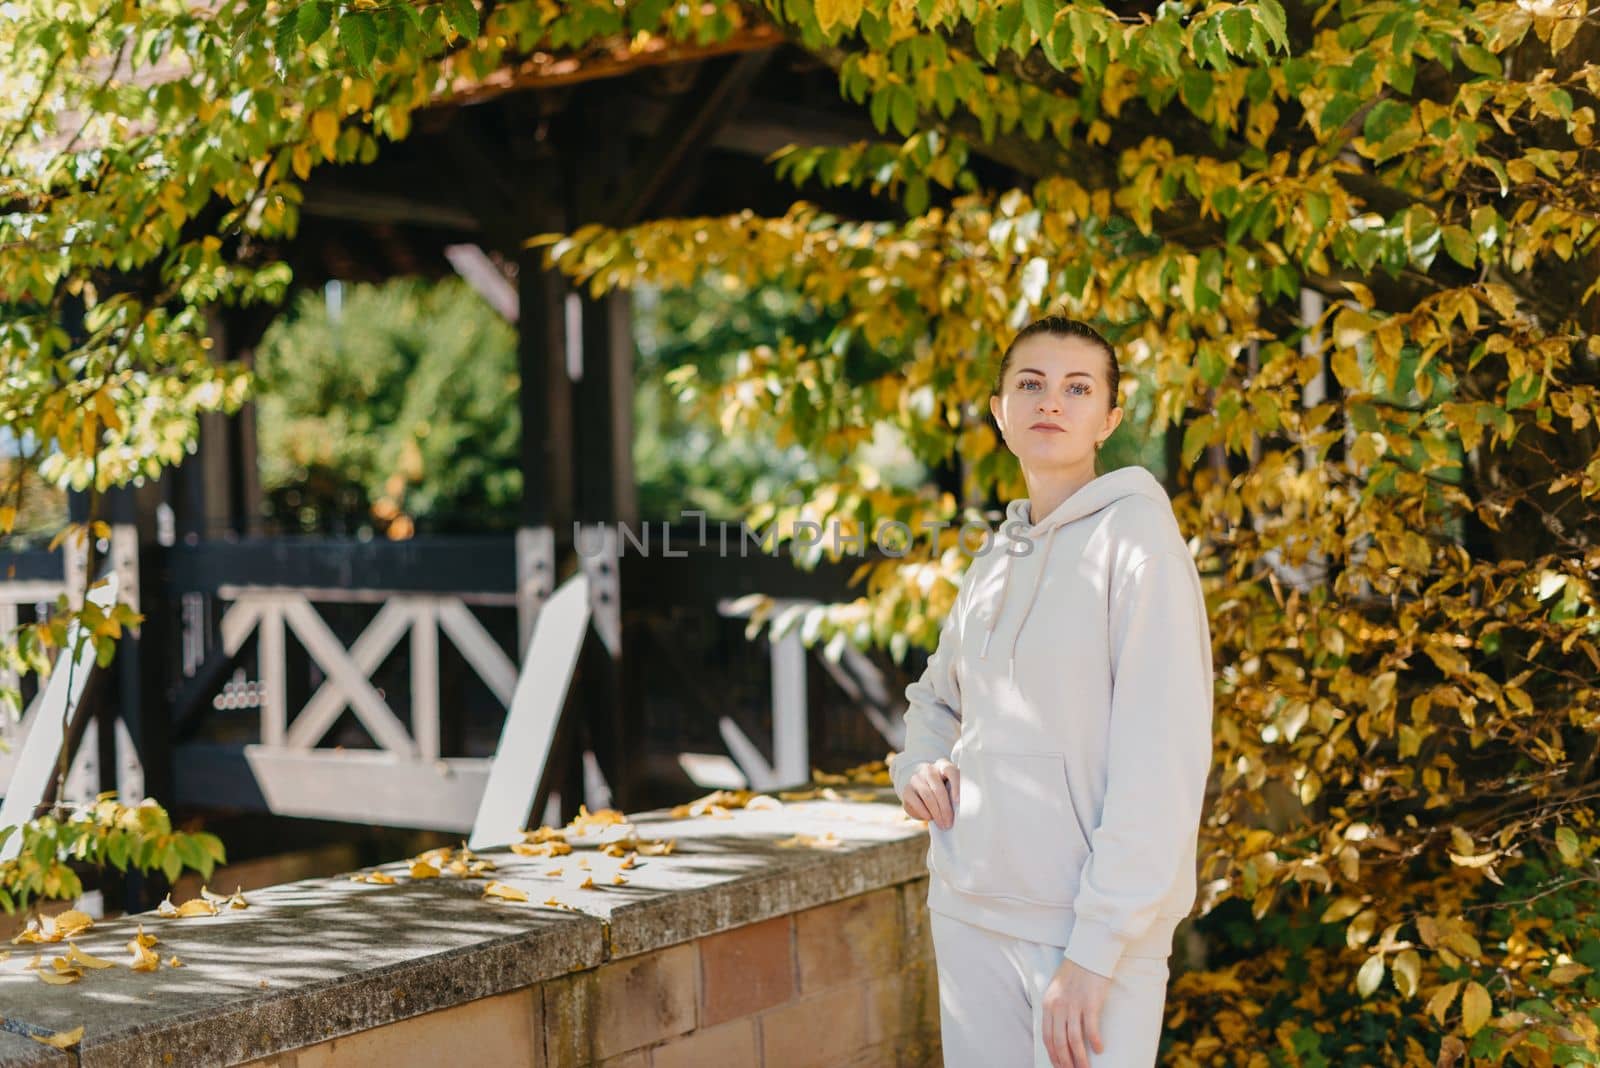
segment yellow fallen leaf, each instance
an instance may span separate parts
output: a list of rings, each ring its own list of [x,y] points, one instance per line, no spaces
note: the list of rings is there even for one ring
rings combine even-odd
[[[68,985],[76,982],[82,977],[82,970],[74,968],[69,968],[65,970],[41,968],[35,970],[38,978],[50,985]]]
[[[845,799],[853,801],[877,801],[880,795],[876,791],[870,790],[849,790],[844,793]]]
[[[579,884],[579,888],[582,889],[594,888],[594,885],[592,877],[586,877],[583,882]]]
[[[396,881],[395,877],[389,873],[378,871],[363,873],[356,873],[351,876],[352,881],[386,885],[394,885]]]
[[[576,907],[561,901],[552,896],[546,900],[543,904],[547,906],[573,911],[577,911]]]
[[[675,845],[675,839],[660,841],[637,841],[636,846],[637,850],[641,855],[651,856],[666,855],[671,854]]]
[[[129,966],[134,972],[153,972],[158,969],[160,962],[159,957],[152,950],[135,939],[129,943],[129,947],[132,951],[134,959]]]
[[[555,868],[544,873],[548,876],[553,877],[560,877],[563,873],[563,868]]]
[[[533,831],[526,830],[522,832],[526,842],[533,843],[542,843],[554,840],[564,840],[566,829],[556,828],[542,825]]]
[[[30,1038],[39,1043],[64,1051],[76,1047],[81,1041],[84,1035],[84,1027],[80,1026],[69,1031],[61,1032],[53,1032],[48,1035],[29,1034]]]
[[[167,962],[167,966],[170,968],[175,968],[184,967],[183,963],[176,955],[172,955]]]
[[[196,898],[186,901],[177,907],[176,914],[179,918],[190,918],[202,916],[214,916],[218,914],[218,907],[210,901],[203,898]]]
[[[629,881],[619,873],[613,876],[612,880],[612,884],[617,885],[624,885]]]
[[[558,840],[551,840],[539,843],[525,842],[512,843],[510,847],[513,853],[521,856],[544,857],[552,857],[572,853],[572,847],[564,841]]]
[[[115,967],[114,962],[95,957],[79,949],[75,943],[69,942],[66,959],[74,964],[93,969],[99,970]]]
[[[778,791],[778,797],[784,801],[798,801],[816,799],[819,795],[819,790],[814,789],[807,789],[788,791]]]
[[[777,810],[783,807],[782,801],[769,795],[762,794],[751,798],[744,807],[749,810]]]
[[[131,952],[136,945],[149,947],[155,944],[160,940],[154,935],[148,934],[143,931],[142,922],[138,926],[135,938],[131,940],[127,943],[127,947]]]
[[[74,937],[78,934],[91,928],[94,924],[94,919],[82,911],[74,910],[68,910],[57,915],[54,919],[54,936],[50,941],[57,941]]]
[[[159,917],[166,918],[175,918],[178,914],[178,908],[173,904],[169,893],[157,907],[156,913]]]
[[[789,838],[777,841],[776,845],[781,848],[804,848],[827,849],[836,848],[842,843],[833,832],[829,831],[819,835],[812,835],[804,833],[799,833]]]
[[[467,878],[483,878],[488,872],[497,870],[496,865],[492,861],[479,859],[471,862],[468,866]]]
[[[242,894],[242,887],[237,887],[234,893],[230,895],[222,895],[213,892],[203,885],[200,892],[201,898],[220,908],[244,909],[249,907],[247,901]]]
[[[637,854],[630,852],[621,862],[618,866],[622,869],[629,869],[634,868]]]
[[[411,878],[417,880],[439,878],[440,870],[432,864],[425,861],[418,861],[411,864],[410,873]]]
[[[12,954],[11,951],[0,951],[0,962],[3,962],[9,959]]]
[[[611,808],[605,808],[593,813],[588,812],[586,805],[580,804],[579,814],[566,826],[570,830],[577,830],[581,833],[600,829],[625,822],[627,817],[621,811]]]
[[[483,894],[485,898],[494,897],[517,902],[529,902],[528,894],[524,891],[496,881],[491,881],[484,888]]]

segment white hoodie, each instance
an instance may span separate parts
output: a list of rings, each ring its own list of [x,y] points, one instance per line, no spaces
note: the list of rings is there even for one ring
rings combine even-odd
[[[959,805],[950,831],[929,822],[929,908],[1031,941],[1065,946],[1065,957],[1108,977],[1124,955],[1165,957],[1176,926],[1196,902],[1196,844],[1212,754],[1212,658],[1209,625],[1199,577],[1162,485],[1148,470],[1134,465],[1095,477],[1034,526],[1026,498],[1009,503],[1006,522],[968,569],[924,674],[907,688],[906,747],[891,763],[892,784],[903,801],[910,775],[922,764],[947,757],[960,769]]]

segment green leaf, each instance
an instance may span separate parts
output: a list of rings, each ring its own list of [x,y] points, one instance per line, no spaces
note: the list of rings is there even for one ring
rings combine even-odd
[[[1576,865],[1580,859],[1580,841],[1575,831],[1570,827],[1563,826],[1557,829],[1555,836],[1555,840],[1563,861],[1570,865]]]
[[[1324,107],[1319,117],[1320,130],[1324,138],[1330,137],[1355,113],[1362,101],[1354,95],[1341,92],[1334,95]]]
[[[332,18],[332,4],[326,0],[310,0],[299,8],[296,23],[301,41],[308,46],[321,39],[330,27]]]
[[[909,216],[916,217],[926,212],[929,202],[929,189],[927,180],[920,175],[916,175],[906,181],[904,195],[904,208]]]
[[[1196,417],[1185,429],[1182,446],[1182,455],[1185,466],[1192,467],[1209,441],[1213,429],[1214,417],[1209,414]]]
[[[897,85],[893,88],[890,104],[890,115],[896,129],[904,136],[908,137],[916,130],[917,116],[917,108],[915,95],[910,87],[905,85]]]
[[[461,36],[470,40],[476,39],[479,33],[479,14],[473,0],[445,0],[445,12],[448,23]]]
[[[1029,26],[1037,37],[1043,39],[1048,36],[1055,17],[1056,7],[1054,0],[1022,0],[1023,13]]]
[[[1516,409],[1524,407],[1536,400],[1543,393],[1543,378],[1537,374],[1529,373],[1512,380],[1508,388],[1506,404],[1507,409]]]
[[[1367,113],[1363,126],[1363,135],[1369,144],[1376,145],[1384,141],[1393,133],[1404,125],[1412,115],[1412,109],[1403,103],[1389,98],[1379,102]]]
[[[181,873],[183,864],[179,851],[175,846],[169,846],[163,852],[160,862],[160,867],[169,882],[175,882]]]
[[[1463,65],[1476,73],[1494,78],[1499,78],[1505,76],[1501,60],[1492,53],[1478,45],[1463,44],[1459,46],[1458,55]]]
[[[285,60],[297,54],[300,37],[298,27],[300,15],[296,10],[291,9],[280,18],[276,24],[274,38],[274,48],[277,55]]]
[[[1257,21],[1273,44],[1282,51],[1287,51],[1289,47],[1287,36],[1287,24],[1285,11],[1278,0],[1257,0],[1253,9]]]
[[[358,70],[365,71],[369,69],[376,52],[377,36],[376,24],[371,16],[363,12],[346,12],[340,18],[338,24],[338,38]]]
[[[1462,226],[1452,224],[1443,228],[1442,235],[1445,248],[1450,257],[1463,267],[1472,267],[1476,261],[1477,247],[1472,234]]]

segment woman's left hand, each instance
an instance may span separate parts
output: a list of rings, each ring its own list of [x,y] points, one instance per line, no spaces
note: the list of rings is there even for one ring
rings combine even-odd
[[[1065,959],[1054,975],[1044,995],[1042,1028],[1045,1047],[1055,1068],[1090,1068],[1089,1049],[1098,1055],[1105,1053],[1099,1030],[1101,1012],[1112,982],[1109,978],[1087,969],[1069,959]]]

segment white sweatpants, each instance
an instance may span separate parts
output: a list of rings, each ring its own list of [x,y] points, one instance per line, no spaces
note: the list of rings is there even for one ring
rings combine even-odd
[[[1053,1068],[1042,1038],[1042,996],[1064,958],[1064,947],[1028,941],[967,923],[930,909],[930,929],[936,958],[944,1068]],[[1091,1068],[1150,1068],[1155,1064],[1161,1033],[1169,971],[1167,958],[1125,957],[1118,964],[1101,1014],[1100,1029],[1104,1052],[1098,1055],[1088,1046]]]

